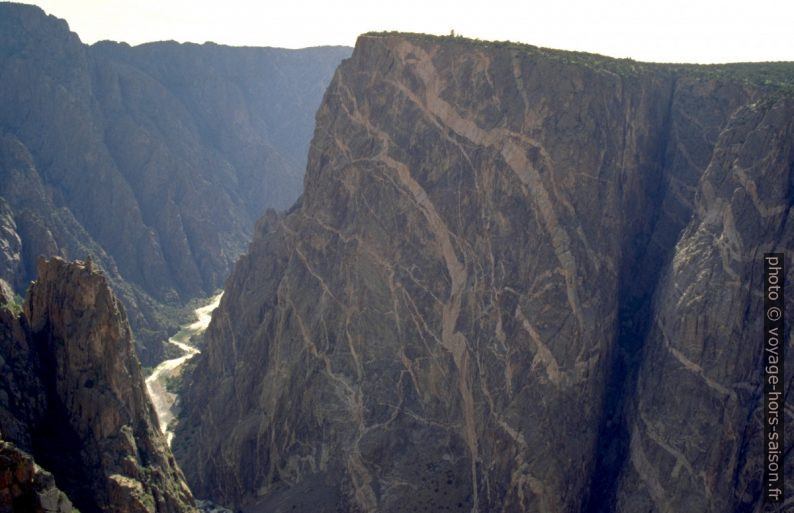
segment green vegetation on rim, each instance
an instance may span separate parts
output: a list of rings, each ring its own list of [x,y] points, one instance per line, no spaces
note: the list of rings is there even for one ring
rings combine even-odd
[[[638,61],[628,58],[616,58],[592,53],[544,48],[528,44],[509,41],[490,41],[464,37],[459,35],[448,35],[442,36],[426,34],[391,31],[387,32],[369,32],[362,35],[369,37],[386,37],[401,36],[413,39],[436,42],[443,41],[479,48],[508,49],[551,58],[566,64],[582,65],[594,69],[612,72],[625,76],[651,71],[678,74],[698,75],[708,79],[720,79],[741,81],[753,85],[794,94],[794,62],[771,62],[712,64],[656,63]]]
[[[11,311],[14,316],[19,316],[22,312],[23,309],[22,304],[22,300],[19,296],[15,296],[12,300],[0,304],[0,308],[7,308]]]

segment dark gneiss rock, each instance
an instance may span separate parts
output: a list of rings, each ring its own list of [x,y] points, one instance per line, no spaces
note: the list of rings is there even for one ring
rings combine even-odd
[[[617,504],[618,511],[664,511],[743,512],[758,511],[763,473],[763,295],[763,253],[781,252],[789,256],[794,242],[794,194],[794,98],[761,100],[737,109],[717,140],[716,148],[699,184],[694,215],[677,242],[671,262],[660,283],[639,370],[637,387],[628,412],[629,452],[618,487]],[[764,511],[790,511],[791,498],[785,505],[769,505]],[[783,461],[788,475],[794,470],[791,456]],[[789,376],[785,388],[791,394],[794,381]],[[788,442],[794,435],[789,423],[785,433]],[[789,264],[786,282],[792,283],[792,268]],[[783,339],[790,345],[790,326]],[[789,350],[786,363],[792,364]],[[793,496],[789,485],[786,496]]]
[[[30,456],[16,447],[11,443],[0,439],[0,513],[75,513],[69,498],[55,485],[54,476],[37,465]]]
[[[22,314],[18,315],[4,305],[0,310],[0,430],[3,438],[31,455],[37,464],[53,475],[57,485],[81,512],[175,513],[196,511],[193,498],[158,426],[156,415],[149,399],[123,308],[113,295],[105,278],[90,261],[70,263],[54,258],[38,264],[38,279],[31,285]]]
[[[218,289],[250,236],[254,223],[267,207],[286,208],[298,198],[316,108],[338,62],[349,55],[350,48],[329,47],[292,50],[167,43],[154,43],[135,47],[107,42],[88,47],[61,21],[32,6],[0,3],[0,70],[4,84],[0,100],[0,275],[21,294],[34,276],[37,256],[60,255],[71,258],[93,257],[106,272],[128,310],[136,336],[146,342],[142,357],[148,365],[157,360],[168,329],[173,327],[160,311],[162,304],[176,305]]]
[[[771,91],[749,82],[753,69],[650,65],[518,46],[416,36],[362,35],[352,56],[337,71],[318,112],[302,198],[285,217],[269,216],[236,266],[207,333],[208,341],[185,395],[174,450],[196,494],[247,511],[472,511],[476,512],[677,511],[692,503],[706,511],[755,511],[760,503],[759,389],[761,377],[757,277],[762,251],[791,249],[792,101],[782,89]],[[730,351],[717,342],[731,337]]]

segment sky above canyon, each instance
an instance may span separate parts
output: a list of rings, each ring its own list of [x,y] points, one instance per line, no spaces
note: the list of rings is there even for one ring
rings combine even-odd
[[[238,46],[269,46],[295,48],[323,45],[354,45],[357,34],[374,30],[395,30],[448,35],[451,30],[468,37],[495,40],[508,40],[561,49],[585,51],[655,62],[722,62],[794,60],[794,31],[790,28],[794,13],[794,3],[772,0],[748,2],[701,0],[671,0],[663,2],[610,1],[454,0],[403,0],[387,3],[359,0],[344,1],[288,0],[279,2],[247,0],[204,1],[200,0],[22,0],[40,6],[48,13],[67,20],[72,28],[86,44],[107,39],[135,44],[161,40],[202,43],[206,41]]]

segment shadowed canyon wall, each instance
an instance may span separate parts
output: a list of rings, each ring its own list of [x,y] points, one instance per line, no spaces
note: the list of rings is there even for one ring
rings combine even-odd
[[[37,256],[91,257],[104,269],[126,307],[146,365],[161,359],[161,342],[178,323],[163,305],[177,307],[195,296],[205,296],[220,287],[251,234],[255,220],[268,208],[286,209],[299,196],[316,109],[335,68],[351,49],[332,47],[291,50],[264,48],[233,48],[210,44],[153,43],[134,47],[105,41],[86,47],[64,22],[32,6],[0,3],[0,74],[3,78],[0,114],[0,274],[21,296],[34,276]]]

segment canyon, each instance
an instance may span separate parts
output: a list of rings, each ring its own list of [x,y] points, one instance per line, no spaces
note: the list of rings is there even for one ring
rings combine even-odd
[[[177,394],[169,389],[169,384],[180,379],[187,363],[201,351],[197,347],[196,337],[202,336],[211,319],[211,314],[219,304],[222,292],[209,300],[207,304],[194,310],[196,320],[185,325],[173,336],[167,341],[181,351],[181,355],[161,362],[145,380],[148,394],[152,400],[159,421],[160,429],[166,436],[166,440],[170,444],[173,437],[173,432],[170,426],[175,417],[176,409]]]
[[[285,209],[300,195],[308,145],[314,128],[314,115],[336,65],[351,52],[343,46],[297,50],[246,48],[161,42],[135,46],[105,41],[88,46],[62,21],[30,5],[0,3],[0,73],[4,82],[0,108],[0,277],[21,297],[35,274],[37,256],[83,259],[89,256],[105,271],[128,314],[142,362],[150,367],[164,359],[164,342],[190,314],[180,310],[190,299],[209,296],[221,287],[234,262],[250,238],[254,224],[267,208]]]
[[[659,65],[511,44],[389,33],[361,35],[351,58],[341,63],[320,106],[301,199],[286,215],[269,214],[261,220],[246,254],[237,262],[206,335],[208,340],[187,387],[172,448],[195,494],[246,512],[326,511],[395,512],[426,511],[509,512],[761,512],[763,373],[761,276],[763,252],[789,252],[794,238],[791,209],[794,178],[794,111],[791,64],[703,66]],[[791,499],[773,511],[788,511]],[[790,451],[783,467],[791,472]]]
[[[785,502],[763,504],[763,254],[791,252],[794,240],[794,63],[702,65],[653,64],[511,43],[399,33],[360,35],[355,48],[331,47],[295,51],[162,42],[133,47],[106,41],[87,46],[61,21],[31,6],[0,4],[0,65],[5,83],[0,105],[0,511],[169,513],[211,511],[219,504],[241,513],[329,512],[610,513],[784,513],[794,509],[794,480],[784,482]],[[187,319],[187,300],[214,295],[217,302],[196,311],[202,319],[167,341]],[[785,440],[794,440],[791,401],[783,406]],[[789,369],[792,365],[790,321],[781,336]],[[165,387],[164,376],[179,374],[178,399]],[[206,329],[200,353],[183,338]],[[784,474],[794,475],[791,448],[781,458]],[[794,394],[794,378],[787,377],[782,388]],[[142,365],[153,368],[148,391]]]
[[[60,511],[72,513],[71,505],[84,513],[168,513],[197,512],[194,499],[157,423],[157,418],[147,391],[123,307],[111,291],[108,280],[90,261],[69,263],[57,258],[38,260],[36,281],[31,285],[21,312],[14,312],[7,297],[0,297],[0,454],[0,507],[4,511]]]

